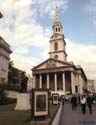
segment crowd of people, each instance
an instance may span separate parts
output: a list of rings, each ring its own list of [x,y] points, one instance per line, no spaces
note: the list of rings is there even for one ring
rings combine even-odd
[[[94,94],[82,95],[77,95],[73,94],[70,101],[72,106],[72,110],[75,111],[76,111],[78,106],[81,106],[82,113],[85,114],[86,114],[86,107],[88,107],[89,111],[89,112],[92,116],[92,106],[95,102],[96,104],[96,100],[93,95]],[[64,96],[62,99],[62,103],[64,106]]]

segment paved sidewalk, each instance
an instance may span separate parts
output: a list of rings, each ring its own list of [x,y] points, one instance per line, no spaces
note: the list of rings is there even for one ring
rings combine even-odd
[[[91,115],[90,116],[88,108],[86,108],[86,114],[82,114],[81,109],[81,108],[82,107],[78,106],[76,111],[72,111],[71,104],[69,103],[67,103],[63,106],[62,111],[62,112],[59,125],[96,125],[96,106],[94,107],[93,108],[93,114]]]

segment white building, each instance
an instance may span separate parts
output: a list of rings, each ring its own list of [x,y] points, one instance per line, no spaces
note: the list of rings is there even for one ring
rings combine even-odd
[[[73,62],[69,62],[67,61],[66,44],[62,30],[62,28],[63,28],[59,18],[58,8],[56,6],[55,17],[54,23],[52,29],[53,27],[53,33],[50,39],[49,44],[50,42],[50,47],[49,58],[43,62],[33,68],[32,71],[34,81],[34,88],[47,88],[51,90],[51,92],[55,92],[61,94],[59,95],[63,95],[67,93],[67,92],[74,93],[78,93],[83,94],[86,89],[87,79],[85,74],[81,66],[75,66]]]
[[[90,93],[94,93],[95,91],[94,80],[87,80],[87,88]]]
[[[28,77],[28,82],[27,87],[27,91],[31,91],[31,90],[33,87],[33,79],[29,74]]]
[[[2,37],[0,35],[0,83],[5,82],[6,83],[8,79],[8,69],[10,57],[8,56],[10,55],[12,51],[10,50],[10,46],[6,43]]]

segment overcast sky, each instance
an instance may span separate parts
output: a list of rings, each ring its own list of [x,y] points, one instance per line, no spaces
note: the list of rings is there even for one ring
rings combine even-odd
[[[13,52],[11,55],[11,60],[13,60],[15,66],[20,69],[25,71],[30,72],[31,68],[36,65],[47,59],[48,59],[49,55],[48,56],[49,48],[49,40],[52,33],[52,28],[54,20],[54,13],[56,0],[0,0],[0,11],[2,12],[4,16],[0,21],[0,35],[4,38],[7,43],[9,43]],[[60,18],[63,28],[63,34],[64,34],[67,45],[66,44],[66,49],[68,56],[68,61],[72,61],[76,65],[81,65],[81,66],[86,74],[88,79],[95,79],[96,81],[96,0],[59,0],[58,4],[60,16]]]

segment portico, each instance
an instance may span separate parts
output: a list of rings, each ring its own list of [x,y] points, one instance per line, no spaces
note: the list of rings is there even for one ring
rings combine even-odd
[[[64,94],[67,92],[74,93],[79,92],[77,93],[81,92],[79,90],[79,83],[81,82],[79,77],[79,73],[77,73],[76,67],[72,64],[66,63],[66,66],[64,62],[53,59],[49,59],[47,60],[39,65],[39,66],[34,67],[33,71],[34,85],[35,85],[34,88],[46,88],[51,90],[52,91],[58,92],[62,91],[63,95]],[[57,65],[58,67],[55,66]],[[51,62],[51,66],[50,64]]]
[[[40,74],[42,73],[38,74],[35,74],[35,83],[34,83],[36,88],[45,88],[49,89],[53,91],[59,91],[60,90],[64,92],[65,94],[65,72],[57,72],[59,73],[53,72],[54,73],[50,72],[51,73],[47,72],[49,73],[44,73]]]

